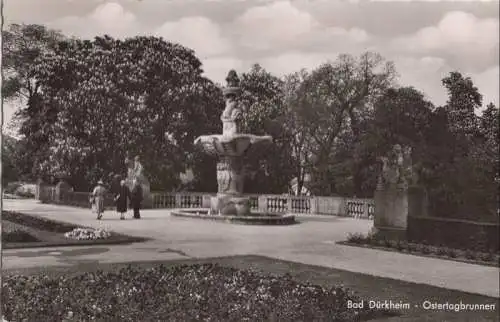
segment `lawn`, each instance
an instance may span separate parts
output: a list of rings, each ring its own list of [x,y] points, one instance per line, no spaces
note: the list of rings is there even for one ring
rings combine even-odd
[[[5,249],[33,247],[70,246],[105,244],[119,244],[144,241],[144,238],[128,236],[111,232],[109,237],[104,239],[88,240],[78,240],[65,237],[64,234],[72,231],[77,228],[84,228],[73,224],[60,222],[16,212],[6,211],[2,211],[2,247]]]
[[[67,321],[87,320],[94,316],[96,321],[204,321],[362,321],[368,319],[375,321],[496,321],[499,310],[458,312],[446,310],[424,310],[421,304],[425,301],[476,304],[499,304],[499,299],[435,287],[326,268],[282,261],[258,256],[237,256],[212,259],[200,259],[163,262],[161,267],[158,262],[97,265],[92,264],[67,267],[10,270],[4,272],[4,283],[3,300],[6,317],[23,316],[29,321],[47,321],[42,318],[37,320],[33,317],[54,317],[49,321],[61,321],[63,316],[72,318]],[[348,299],[356,300],[360,298],[366,300],[404,302],[411,303],[410,309],[400,311],[399,315],[383,310],[355,310],[346,308]]]

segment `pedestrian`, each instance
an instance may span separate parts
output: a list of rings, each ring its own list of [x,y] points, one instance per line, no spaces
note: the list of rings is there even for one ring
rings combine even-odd
[[[93,206],[93,210],[96,212],[97,216],[97,220],[100,220],[104,211],[104,202],[105,196],[107,191],[102,180],[99,180],[91,195],[91,202]]]
[[[120,219],[123,220],[125,219],[125,214],[127,211],[127,204],[128,202],[131,198],[131,194],[129,189],[126,184],[125,180],[121,180],[117,195],[115,196],[116,208],[117,212],[120,213]]]
[[[134,218],[136,219],[140,219],[141,218],[140,213],[140,209],[143,198],[143,190],[138,180],[134,178],[133,183],[133,187],[131,193],[131,205],[133,209]]]

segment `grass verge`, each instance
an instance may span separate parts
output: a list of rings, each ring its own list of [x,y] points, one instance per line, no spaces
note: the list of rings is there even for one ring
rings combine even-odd
[[[122,244],[147,241],[146,238],[125,235],[112,232],[109,238],[92,240],[77,240],[64,237],[64,233],[71,231],[76,228],[83,228],[73,224],[46,219],[41,217],[33,216],[17,212],[6,211],[2,211],[2,247],[5,249],[45,247],[99,245]]]

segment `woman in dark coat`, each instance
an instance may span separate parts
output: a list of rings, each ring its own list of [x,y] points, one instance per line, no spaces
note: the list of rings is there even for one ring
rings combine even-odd
[[[116,205],[116,209],[120,214],[120,219],[123,220],[125,219],[125,214],[127,211],[127,205],[130,198],[131,197],[129,189],[126,185],[124,180],[120,181],[120,186],[119,191],[115,198]]]
[[[139,219],[141,218],[140,213],[141,204],[143,199],[143,191],[141,186],[138,180],[134,179],[133,183],[133,187],[131,193],[131,205],[133,209],[134,217],[135,219]]]

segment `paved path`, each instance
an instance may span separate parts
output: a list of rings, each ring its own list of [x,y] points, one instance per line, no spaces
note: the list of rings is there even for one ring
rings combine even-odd
[[[75,265],[86,262],[110,263],[116,262],[162,260],[186,258],[203,258],[236,255],[260,255],[312,265],[316,265],[383,277],[430,285],[485,295],[499,297],[499,270],[496,268],[390,252],[338,245],[334,242],[345,240],[348,233],[366,233],[371,229],[372,221],[326,216],[309,216],[299,217],[303,221],[300,225],[286,226],[258,226],[236,225],[209,221],[171,217],[168,210],[142,210],[143,219],[119,221],[117,213],[106,212],[102,221],[98,222],[88,209],[42,204],[32,200],[3,200],[4,210],[15,210],[30,214],[92,227],[104,227],[120,233],[153,238],[152,241],[127,245],[80,247],[71,247],[44,249],[3,250],[3,265],[4,269],[45,266]]]

